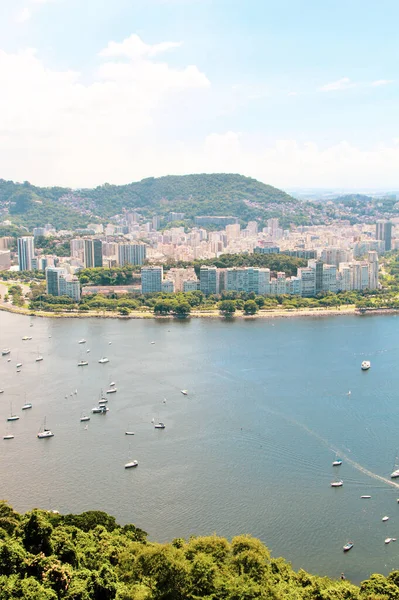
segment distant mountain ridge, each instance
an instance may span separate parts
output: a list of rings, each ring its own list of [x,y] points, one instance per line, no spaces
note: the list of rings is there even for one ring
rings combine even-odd
[[[3,220],[7,214],[12,222],[29,227],[39,226],[49,222],[58,228],[82,227],[97,217],[107,219],[125,210],[137,210],[147,219],[155,215],[164,216],[171,212],[184,213],[184,219],[188,225],[193,224],[193,218],[198,215],[236,215],[243,223],[257,219],[263,222],[269,217],[279,217],[286,226],[291,222],[300,223],[308,222],[309,217],[314,210],[279,189],[242,175],[217,173],[215,174],[198,174],[178,176],[171,175],[157,178],[150,178],[124,185],[114,185],[106,184],[90,189],[76,189],[53,187],[46,188],[34,186],[28,182],[21,184],[0,179],[0,208]]]

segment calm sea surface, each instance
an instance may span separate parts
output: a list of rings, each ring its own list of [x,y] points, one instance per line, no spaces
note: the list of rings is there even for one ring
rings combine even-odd
[[[113,514],[120,523],[132,522],[147,531],[151,539],[162,541],[214,532],[229,537],[239,533],[250,533],[262,539],[275,556],[283,555],[296,568],[302,567],[315,573],[339,576],[342,571],[356,583],[375,571],[386,573],[399,566],[399,491],[377,477],[390,477],[399,448],[399,320],[396,316],[240,321],[230,322],[196,319],[187,322],[163,321],[29,318],[0,312],[0,348],[11,347],[11,357],[0,357],[0,410],[1,436],[13,432],[14,440],[0,440],[0,495],[21,512],[37,506],[72,513],[96,508]],[[79,419],[83,412],[89,412],[112,380],[117,384],[117,393],[109,396],[108,415],[92,415],[87,431]],[[48,440],[37,440],[36,435],[45,417],[55,436]],[[130,458],[139,460],[138,469],[124,470],[124,465]],[[342,489],[331,489],[330,483],[336,475],[344,481]],[[11,404],[21,420],[7,424]],[[362,372],[359,365],[366,357],[373,364],[369,372]],[[164,421],[166,430],[154,430],[152,419]],[[346,555],[341,547],[350,539],[356,546]],[[344,463],[340,468],[331,467],[337,451]],[[33,403],[33,410],[21,412],[25,400]],[[387,536],[398,537],[398,542],[384,545]],[[87,367],[76,366],[81,357],[90,361]],[[98,364],[101,355],[109,357],[109,364]],[[16,372],[16,362],[23,362],[20,374]],[[21,341],[23,335],[32,335],[32,341]],[[126,429],[135,431],[135,436],[125,436]],[[45,360],[34,362],[39,351]],[[181,388],[190,391],[187,397],[180,393]],[[364,494],[372,495],[370,500],[359,499]],[[391,518],[385,524],[381,520],[385,514]],[[88,343],[77,344],[84,337]]]

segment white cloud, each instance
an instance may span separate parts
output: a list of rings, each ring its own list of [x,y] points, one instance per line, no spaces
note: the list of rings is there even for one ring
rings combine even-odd
[[[121,183],[138,180],[144,177],[195,172],[239,172],[278,186],[323,186],[346,187],[399,186],[399,141],[363,150],[346,141],[322,149],[314,143],[301,144],[294,140],[266,141],[260,137],[255,141],[243,132],[234,131],[206,133],[206,120],[218,114],[214,96],[208,97],[210,82],[196,65],[174,68],[166,62],[159,62],[147,48],[154,48],[138,39],[147,50],[133,56],[106,56],[101,52],[100,67],[85,80],[79,72],[51,70],[32,49],[13,54],[0,51],[0,79],[2,86],[0,97],[0,177],[22,181],[26,179],[41,185],[59,184],[75,187],[98,185],[104,182]],[[181,132],[194,130],[196,121],[203,122],[203,136],[189,142],[180,141]],[[194,132],[186,137],[193,140]]]
[[[320,88],[320,91],[338,91],[347,89],[355,86],[356,84],[352,82],[349,78],[345,77],[336,81],[328,83],[324,85]]]
[[[144,43],[138,35],[132,34],[130,37],[119,43],[112,41],[109,42],[107,47],[100,52],[100,56],[112,58],[117,57],[126,57],[132,59],[136,59],[146,57],[152,58],[171,49],[177,48],[181,46],[182,42],[164,42],[152,45]]]
[[[379,80],[373,81],[371,85],[377,87],[375,86],[380,86],[387,85],[393,83],[393,80],[381,79]]]
[[[143,160],[147,161],[147,171],[157,170],[152,161],[153,146],[159,143],[159,128],[164,125],[162,117],[165,111],[179,124],[188,112],[187,127],[200,109],[202,95],[211,84],[205,75],[194,65],[178,69],[148,58],[118,62],[103,60],[90,83],[85,83],[78,72],[50,70],[39,58],[34,50],[26,50],[14,55],[0,50],[0,79],[2,86],[0,97],[0,152],[1,176],[10,178],[71,185],[93,184],[107,179],[112,181],[133,180],[142,175]]]
[[[17,13],[15,18],[18,23],[24,23],[30,20],[32,13],[31,9],[28,7],[24,7]]]

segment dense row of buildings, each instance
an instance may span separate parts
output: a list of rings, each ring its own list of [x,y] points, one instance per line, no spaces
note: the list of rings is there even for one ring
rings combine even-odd
[[[219,294],[224,291],[251,292],[261,295],[280,295],[287,294],[311,297],[321,292],[333,292],[372,289],[378,289],[378,271],[379,267],[378,254],[374,251],[369,251],[367,261],[354,261],[349,263],[327,264],[315,259],[308,260],[308,267],[299,268],[296,276],[289,277],[283,272],[279,272],[272,278],[270,268],[245,267],[219,268],[212,266],[201,266],[200,271],[200,276],[197,280],[193,269],[172,269],[163,274],[163,266],[150,266],[141,268],[142,282],[142,293],[159,292],[191,291],[200,290],[206,295]]]
[[[182,226],[159,232],[157,216],[150,223],[140,224],[138,213],[125,213],[119,226],[90,224],[91,229],[78,231],[82,236],[70,238],[70,257],[61,258],[35,250],[34,240],[37,235],[53,236],[55,232],[51,225],[35,229],[34,236],[25,236],[17,239],[18,261],[20,270],[46,269],[48,292],[57,295],[67,295],[75,299],[81,295],[75,274],[82,268],[142,265],[142,292],[171,292],[200,290],[206,294],[218,294],[224,290],[253,292],[266,295],[295,294],[307,297],[325,291],[376,289],[378,285],[378,255],[398,247],[399,239],[394,236],[393,223],[389,221],[378,221],[373,229],[367,226],[344,224],[340,230],[336,228],[305,226],[285,230],[280,227],[278,219],[269,219],[266,227],[259,231],[257,221],[249,222],[246,228],[242,230],[236,217],[212,216],[196,217],[196,226],[187,233]],[[251,267],[245,268],[219,269],[211,266],[202,267],[198,278],[192,268],[163,270],[162,263],[169,259],[179,260],[217,256],[226,253],[281,253],[308,260],[308,266],[299,269],[295,276],[287,277],[285,273],[270,273],[269,269]],[[6,238],[0,238],[0,269],[9,269],[11,264]],[[220,231],[208,231],[202,227],[217,225],[225,228]],[[171,213],[170,220],[177,221],[183,218],[181,213]]]

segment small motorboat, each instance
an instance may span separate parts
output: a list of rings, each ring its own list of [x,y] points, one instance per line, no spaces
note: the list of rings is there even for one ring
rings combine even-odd
[[[151,344],[155,344],[155,341],[151,341]]]
[[[160,422],[154,425],[155,430],[156,429],[165,429],[165,424],[161,422]]]
[[[0,389],[0,394],[4,393],[4,390],[2,389]]]
[[[106,394],[116,393],[117,392],[117,388],[116,387],[112,387],[114,388],[111,388],[107,390],[106,389]]]
[[[336,488],[341,487],[343,486],[343,482],[342,480],[338,480],[340,481],[331,482],[330,486]]]
[[[110,345],[113,343],[110,341],[107,343]]]
[[[16,368],[18,369],[18,368],[22,367],[22,363],[20,362],[16,364]]]
[[[385,522],[389,520],[389,517],[388,516],[384,516],[382,519],[382,522]]]
[[[88,353],[92,350],[89,349],[87,349],[86,352]]]
[[[389,537],[385,539],[384,542],[386,544],[388,544],[393,541],[396,541],[396,538]]]
[[[9,348],[4,348],[2,351],[2,355],[5,356],[10,354],[11,353],[11,349]]]
[[[10,434],[3,436],[3,439],[6,440],[14,439],[14,435]]]
[[[361,499],[369,499],[372,497],[369,495],[363,495],[362,494]]]
[[[370,369],[371,365],[370,361],[369,361],[366,360],[361,363],[361,369],[365,371]]]
[[[80,344],[85,344],[86,342],[86,340],[84,339],[82,339],[77,342]]]
[[[343,551],[346,552],[347,552],[353,548],[354,544],[351,542],[346,543],[343,547]]]
[[[333,461],[332,466],[340,466],[342,465],[342,461],[341,459],[337,459]]]
[[[30,403],[25,403],[22,407],[21,411],[22,410],[26,410],[31,409],[33,405]]]
[[[395,471],[391,473],[390,477],[393,478],[398,478],[399,476],[399,469],[396,469]]]
[[[113,387],[117,384],[115,382],[111,382],[109,385],[109,387]]]
[[[125,435],[134,435],[134,432],[132,431],[125,431]]]
[[[136,459],[125,464],[125,469],[133,468],[138,466],[138,462]]]
[[[98,405],[100,406],[108,403],[108,399],[104,398],[103,397],[100,401],[99,399]]]
[[[32,336],[23,336],[22,339],[23,341],[32,340]]]
[[[15,371],[18,373],[22,372],[21,371],[21,369],[19,368]]]
[[[186,390],[181,390],[181,393],[186,396],[187,394],[188,396],[188,391]]]
[[[81,360],[78,362],[78,366],[86,366],[88,365],[88,361]]]
[[[10,415],[7,419],[8,422],[10,422],[14,421],[19,420],[19,416],[15,415]]]
[[[36,362],[40,362],[43,361],[43,356],[39,355],[40,356],[37,356],[35,360]]]
[[[85,415],[84,415],[80,418],[80,422],[85,422],[90,421],[90,417],[89,417]]]
[[[107,357],[103,357],[98,361],[100,364],[104,364],[109,362],[109,359]]]

